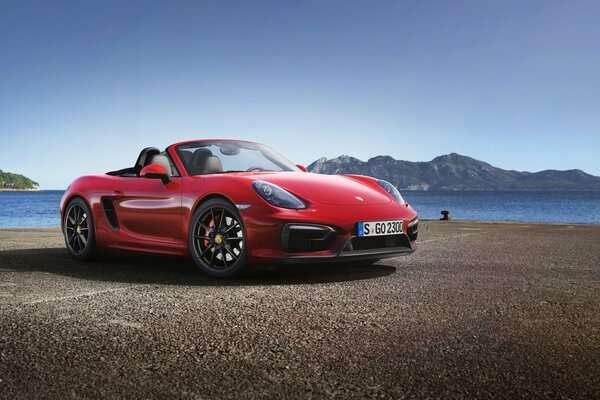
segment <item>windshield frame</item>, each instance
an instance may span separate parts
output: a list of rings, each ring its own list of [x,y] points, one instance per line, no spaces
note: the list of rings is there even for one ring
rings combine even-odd
[[[301,172],[302,170],[289,160],[277,152],[265,145],[260,143],[240,140],[222,139],[211,139],[209,140],[200,140],[181,143],[174,146],[175,152],[179,161],[185,170],[188,176],[202,176],[220,174],[238,173],[242,172],[251,173],[257,171],[241,171],[237,170],[200,174],[194,173],[193,169],[182,155],[182,150],[192,148],[196,148],[213,146],[220,147],[219,144],[230,144],[238,145],[239,147],[257,151],[269,161],[282,169],[278,170],[258,171],[259,172]]]

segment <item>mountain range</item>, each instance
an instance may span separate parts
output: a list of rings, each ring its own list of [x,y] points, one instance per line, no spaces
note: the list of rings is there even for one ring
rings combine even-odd
[[[416,162],[397,160],[389,156],[377,156],[365,161],[345,155],[332,159],[321,158],[310,164],[307,168],[310,172],[325,174],[351,174],[366,175],[386,180],[400,189],[409,190],[482,190],[490,191],[497,190],[567,190],[600,191],[600,178],[586,173],[577,169],[562,171],[556,170],[546,170],[538,172],[525,172],[501,169],[482,161],[455,153],[439,156],[428,162]]]

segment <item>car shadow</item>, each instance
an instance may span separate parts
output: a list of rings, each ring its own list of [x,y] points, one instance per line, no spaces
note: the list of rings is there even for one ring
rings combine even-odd
[[[311,284],[363,280],[384,277],[396,272],[396,267],[380,263],[369,266],[346,265],[341,263],[279,267],[275,268],[263,268],[251,272],[242,277],[234,279],[216,279],[198,271],[190,259],[178,257],[128,253],[111,253],[103,256],[97,260],[88,262],[76,261],[69,256],[65,249],[57,248],[40,248],[23,250],[9,250],[0,252],[0,268],[14,272],[43,272],[85,280],[89,280],[141,284],[156,284],[222,286],[301,284]]]

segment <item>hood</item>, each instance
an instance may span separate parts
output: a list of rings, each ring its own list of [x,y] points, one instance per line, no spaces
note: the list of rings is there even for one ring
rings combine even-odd
[[[311,173],[297,172],[277,172],[275,173],[259,173],[253,174],[253,180],[260,180],[275,184],[304,199],[314,202],[331,205],[355,205],[359,204],[372,205],[389,203],[391,200],[387,195],[357,180],[348,177],[337,175],[324,175]]]

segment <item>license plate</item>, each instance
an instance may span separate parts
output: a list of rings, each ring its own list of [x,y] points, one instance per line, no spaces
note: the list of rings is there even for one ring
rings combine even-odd
[[[362,222],[358,222],[358,237],[375,236],[390,235],[403,233],[402,226],[404,221],[400,220],[391,220],[389,221],[380,221]]]

